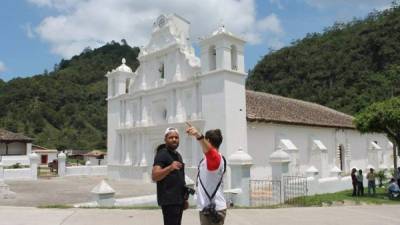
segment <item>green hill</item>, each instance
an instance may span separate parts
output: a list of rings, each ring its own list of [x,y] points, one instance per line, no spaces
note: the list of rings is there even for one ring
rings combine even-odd
[[[136,69],[139,63],[136,59],[140,49],[131,47],[125,44],[121,45],[113,41],[100,48],[94,50],[86,49],[83,53],[68,60],[62,60],[55,68],[53,72],[26,78],[17,78],[5,83],[0,80],[0,126],[15,132],[21,132],[35,139],[34,143],[48,147],[59,148],[84,149],[106,149],[106,113],[107,80],[104,76],[106,72],[120,65],[122,56],[126,58],[128,64],[132,69]]]
[[[392,8],[384,11],[370,13],[364,20],[355,20],[346,24],[338,23],[328,28],[322,33],[308,34],[304,39],[296,41],[289,46],[267,55],[250,71],[246,85],[248,89],[266,92],[318,103],[350,114],[354,114],[374,102],[400,95],[400,6],[394,3]]]

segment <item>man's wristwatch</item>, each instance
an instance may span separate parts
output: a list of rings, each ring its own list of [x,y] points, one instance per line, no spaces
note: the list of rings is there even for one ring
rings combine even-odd
[[[197,140],[201,140],[204,139],[204,135],[202,133],[201,136],[196,138]]]

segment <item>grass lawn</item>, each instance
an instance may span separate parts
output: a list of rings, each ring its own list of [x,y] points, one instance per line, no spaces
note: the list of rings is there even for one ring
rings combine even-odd
[[[358,197],[352,197],[352,190],[348,190],[329,194],[320,194],[312,196],[306,196],[304,202],[304,206],[314,206],[333,205],[337,205],[349,203],[349,204],[353,203],[358,204],[400,204],[400,198],[392,199],[394,200],[388,198],[387,191],[385,188],[377,188],[376,190],[377,192],[375,196],[369,196],[367,193],[367,187],[364,191],[364,196]]]

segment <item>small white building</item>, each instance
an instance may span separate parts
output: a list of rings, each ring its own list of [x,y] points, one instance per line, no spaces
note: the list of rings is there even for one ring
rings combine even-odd
[[[347,174],[351,167],[365,168],[369,165],[376,167],[385,167],[390,165],[390,143],[382,134],[361,135],[352,124],[352,117],[320,105],[273,95],[245,90],[244,47],[245,41],[229,32],[222,26],[209,36],[200,40],[200,58],[196,57],[189,36],[190,22],[176,15],[161,15],[154,24],[151,38],[147,46],[142,48],[139,57],[140,65],[134,73],[122,60],[122,65],[107,74],[108,82],[108,126],[107,137],[108,159],[108,173],[111,178],[124,178],[148,180],[152,165],[156,146],[163,142],[165,128],[170,126],[177,127],[181,134],[179,151],[182,155],[186,168],[186,173],[194,179],[198,163],[202,156],[200,148],[196,140],[184,134],[186,120],[203,131],[210,129],[221,128],[224,140],[220,150],[227,157],[241,148],[252,156],[254,164],[251,171],[252,178],[261,178],[271,176],[269,157],[276,149],[282,149],[290,155],[291,159],[289,172],[293,174],[303,174],[311,166],[317,168],[322,176],[327,176],[332,168],[337,167]]]
[[[84,158],[85,162],[90,162],[89,166],[90,165],[107,165],[107,153],[99,150],[94,150],[89,152],[85,154],[84,153]]]
[[[40,160],[40,164],[48,165],[49,162],[54,162],[52,161],[57,160],[57,156],[58,152],[56,149],[49,149],[42,146],[36,145],[32,145],[32,152],[36,153],[39,156]]]
[[[0,156],[3,166],[9,166],[18,163],[22,165],[29,165],[29,159],[28,155],[32,153],[32,139],[22,134],[12,132],[4,129],[0,129]]]

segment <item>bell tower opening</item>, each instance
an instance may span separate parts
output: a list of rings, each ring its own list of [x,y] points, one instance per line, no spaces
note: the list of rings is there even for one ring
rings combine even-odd
[[[237,47],[235,45],[231,45],[231,69],[236,71],[238,70],[237,59]]]
[[[217,46],[214,45],[210,46],[209,51],[209,70],[211,71],[216,70],[216,47]]]

